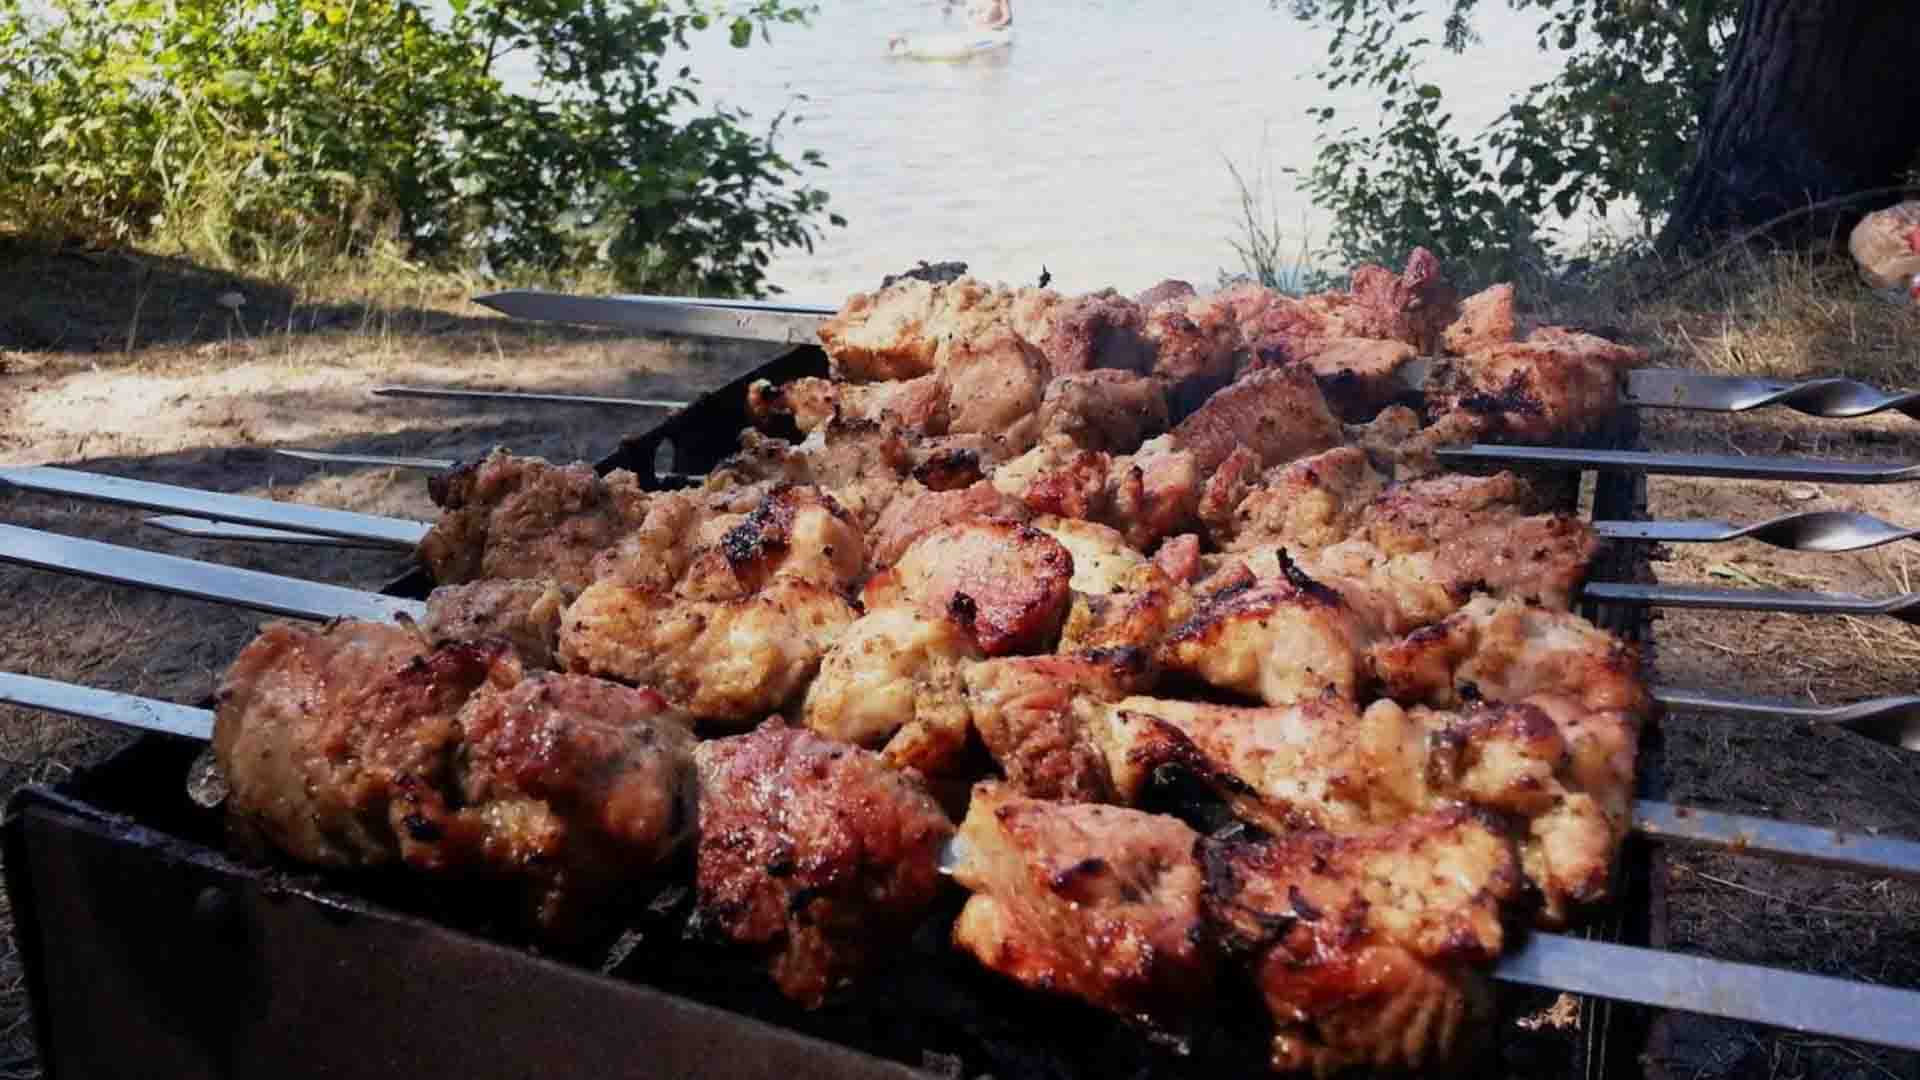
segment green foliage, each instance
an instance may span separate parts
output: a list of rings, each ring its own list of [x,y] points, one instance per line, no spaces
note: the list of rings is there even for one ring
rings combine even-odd
[[[1469,276],[1485,279],[1544,259],[1542,230],[1549,218],[1603,213],[1626,200],[1639,207],[1644,239],[1651,239],[1690,162],[1693,138],[1716,85],[1724,46],[1735,28],[1740,0],[1505,0],[1508,9],[1538,12],[1537,43],[1565,57],[1559,75],[1522,93],[1485,132],[1461,134],[1439,88],[1422,78],[1423,61],[1437,48],[1463,53],[1477,44],[1472,22],[1481,0],[1288,0],[1293,15],[1334,31],[1327,60],[1315,75],[1326,90],[1361,89],[1379,103],[1379,124],[1369,130],[1350,123],[1330,106],[1309,109],[1321,128],[1317,158],[1304,180],[1308,192],[1335,217],[1332,245],[1348,261],[1397,259],[1413,246],[1426,245]],[[1420,31],[1439,16],[1437,38]]]
[[[738,48],[805,14],[779,0],[756,0],[723,17],[699,0],[453,0],[451,18],[432,19],[410,0],[49,0],[0,0],[0,223],[63,239],[156,243],[234,267],[386,255],[440,265],[487,265],[501,274],[609,273],[628,287],[761,294],[771,251],[812,245],[827,196],[804,181],[822,163],[812,151],[791,162],[775,148],[785,115],[755,133],[745,112],[700,108],[698,83],[682,58],[692,34],[723,31]],[[497,70],[509,53],[534,72],[530,93],[509,92]]]

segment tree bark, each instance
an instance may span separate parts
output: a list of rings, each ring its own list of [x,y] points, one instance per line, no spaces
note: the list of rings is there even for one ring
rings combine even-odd
[[[1702,120],[1698,154],[1659,240],[1667,251],[1696,250],[1718,236],[1824,200],[1898,183],[1920,150],[1920,7],[1911,0],[1745,0],[1736,37],[1707,115]],[[1777,238],[1791,242],[1828,242],[1871,205],[1797,218]]]

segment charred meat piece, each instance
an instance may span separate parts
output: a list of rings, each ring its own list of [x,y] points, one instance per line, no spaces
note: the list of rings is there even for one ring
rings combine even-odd
[[[1491,1015],[1491,999],[1482,971],[1496,959],[1504,941],[1500,907],[1518,895],[1520,876],[1510,841],[1470,811],[1453,810],[1424,815],[1393,826],[1342,835],[1308,832],[1261,842],[1205,841],[1206,905],[1212,924],[1230,951],[1247,955],[1274,1027],[1271,1066],[1277,1071],[1328,1074],[1355,1067],[1417,1071],[1443,1067],[1459,1059]]]
[[[701,785],[696,873],[698,925],[713,935],[766,954],[772,979],[788,997],[809,1008],[821,1005],[828,995],[901,946],[941,892],[938,858],[954,827],[915,778],[885,764],[877,754],[771,722],[749,734],[704,742],[695,751]]]
[[[923,435],[945,435],[950,419],[950,398],[948,382],[934,373],[909,379],[860,384],[804,377],[777,386],[763,379],[750,384],[747,394],[747,411],[756,424],[769,428],[777,418],[789,418],[803,434],[824,427],[837,417],[853,420],[889,423],[905,431]]]
[[[691,734],[658,695],[573,676],[525,675],[503,641],[466,643],[429,650],[409,631],[392,625],[343,621],[321,629],[272,623],[237,658],[220,689],[213,748],[231,787],[226,810],[242,846],[269,845],[300,861],[338,869],[402,864],[447,876],[495,880],[519,887],[531,926],[548,938],[569,942],[604,928],[605,909],[630,885],[665,862],[692,833]]]
[[[1411,394],[1400,378],[1400,369],[1419,355],[1415,347],[1404,342],[1350,337],[1285,337],[1268,340],[1257,352],[1249,370],[1297,365],[1312,373],[1332,411],[1347,422],[1363,421],[1377,414],[1383,406]]]
[[[457,584],[486,578],[549,578],[570,591],[582,588],[592,580],[590,569],[597,555],[642,522],[648,499],[631,473],[620,471],[603,478],[583,463],[557,467],[537,458],[519,457],[497,450],[482,461],[434,478],[429,485],[435,501],[447,511],[419,545],[419,556],[439,584]]]
[[[1229,590],[1200,603],[1191,618],[1168,634],[1155,656],[1168,672],[1183,672],[1209,684],[1270,705],[1287,705],[1331,693],[1354,699],[1370,681],[1366,660],[1377,633],[1369,618],[1353,609],[1342,594],[1296,573],[1290,579],[1269,580],[1244,590]]]
[[[835,590],[805,581],[777,577],[763,590],[740,598],[715,601],[691,600],[668,592],[600,583],[588,587],[565,612],[560,635],[560,656],[567,669],[653,688],[704,724],[736,728],[752,724],[796,701],[815,674],[830,644],[856,619],[856,611]]]
[[[1065,439],[1051,439],[995,470],[990,480],[992,487],[1023,508],[1023,513],[1045,514],[1077,519],[1094,519],[1107,515],[1109,482],[1112,459],[1104,452],[1081,450]]]
[[[966,665],[982,656],[969,628],[946,614],[909,605],[874,609],[853,622],[828,651],[806,695],[802,714],[808,728],[828,737],[873,748],[884,745],[888,762],[934,774],[950,772],[965,752],[971,722],[963,673]]]
[[[1154,347],[1153,375],[1174,384],[1193,383],[1203,388],[1221,385],[1232,380],[1245,347],[1245,339],[1238,323],[1230,318],[1231,312],[1205,301],[1195,301],[1185,305],[1165,304],[1151,310],[1146,317],[1142,336]]]
[[[1129,545],[1120,533],[1104,525],[1065,518],[1045,517],[1034,520],[1033,526],[1059,542],[1073,556],[1072,601],[1061,635],[1060,652],[1067,653],[1128,648],[1148,651],[1190,611],[1190,599],[1160,567]]]
[[[551,580],[493,580],[438,587],[428,597],[426,613],[420,624],[421,632],[434,646],[484,638],[500,638],[511,644],[524,664],[538,668],[555,667],[558,629],[569,599]]]
[[[1029,797],[1078,802],[1109,802],[1115,796],[1105,757],[1089,726],[1101,703],[1117,701],[1151,681],[1142,653],[1125,651],[1087,656],[1009,657],[969,665],[964,672],[972,722],[983,744],[1000,768],[1010,790]]]
[[[840,591],[850,588],[862,573],[865,561],[864,539],[849,513],[830,495],[817,488],[785,485],[775,487],[750,514],[723,535],[718,544],[696,555],[678,589],[680,595],[703,600],[735,599],[761,590],[776,578],[804,581]]]
[[[1425,779],[1426,731],[1393,703],[1378,703],[1362,712],[1351,701],[1330,695],[1284,708],[1248,708],[1132,696],[1101,710],[1094,726],[1119,800],[1137,804],[1159,780],[1179,774],[1205,784],[1240,817],[1274,833],[1308,829],[1347,829],[1402,820],[1431,806]]]
[[[1523,442],[1548,442],[1588,433],[1606,421],[1618,406],[1620,382],[1626,370],[1645,362],[1643,352],[1595,336],[1559,328],[1543,328],[1533,331],[1525,341],[1485,346],[1461,359],[1429,389],[1429,406],[1436,416],[1456,410],[1479,417],[1489,434]]]
[[[1004,521],[982,521],[952,525],[933,531],[912,545],[894,566],[871,579],[864,589],[865,606],[871,611],[891,606],[914,606],[932,616],[948,616],[968,632],[984,655],[1047,651],[1058,632],[1068,604],[1073,557],[1052,537],[1028,526]]]
[[[1176,819],[1111,806],[1029,800],[994,782],[977,785],[959,835],[961,856],[953,878],[972,892],[954,927],[954,942],[990,969],[1028,987],[1071,996],[1149,1025],[1176,1028],[1211,996],[1215,964],[1202,926],[1202,875],[1195,854],[1198,836]]]
[[[1242,446],[1257,454],[1262,467],[1269,467],[1337,446],[1344,435],[1310,373],[1292,367],[1253,372],[1214,394],[1199,409],[1172,430],[1173,446],[1193,453],[1200,473],[1209,474]]]

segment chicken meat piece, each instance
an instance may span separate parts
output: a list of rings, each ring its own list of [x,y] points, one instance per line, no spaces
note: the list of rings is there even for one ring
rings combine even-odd
[[[947,433],[950,417],[949,383],[935,373],[909,379],[862,384],[807,377],[777,385],[763,379],[750,384],[747,393],[747,412],[757,426],[768,427],[781,418],[790,419],[801,433],[810,433],[839,418],[887,423],[914,434],[938,436]]]
[[[1258,843],[1206,840],[1202,844],[1209,921],[1232,951],[1252,956],[1252,976],[1274,1025],[1270,1066],[1276,1071],[1329,1075],[1354,1067],[1414,1071],[1441,1069],[1460,1060],[1491,1017],[1492,999],[1483,972],[1498,956],[1504,941],[1501,906],[1517,897],[1521,878],[1511,841],[1468,810],[1439,811],[1384,828],[1344,834],[1306,832]]]
[[[1187,675],[1224,690],[1271,705],[1286,705],[1334,694],[1354,699],[1371,681],[1367,658],[1379,634],[1364,611],[1357,611],[1340,592],[1320,584],[1287,564],[1287,575],[1242,589],[1226,589],[1198,603],[1191,618],[1168,633],[1155,654],[1164,671]]]
[[[967,665],[964,674],[973,726],[1013,792],[1034,798],[1081,802],[1113,802],[1113,785],[1101,746],[1089,727],[1100,704],[1116,701],[1145,687],[1152,679],[1144,654],[1134,649],[1077,656],[1008,657]]]
[[[928,775],[950,773],[961,763],[967,748],[971,722],[964,669],[982,655],[968,628],[944,613],[934,613],[910,606],[876,608],[853,622],[827,652],[805,698],[802,714],[806,727],[822,735],[871,748],[885,747],[886,760],[898,767],[913,767]]]
[[[813,1009],[873,964],[892,960],[941,894],[939,855],[954,831],[950,821],[915,777],[887,765],[877,754],[772,722],[748,734],[703,742],[694,751],[700,777],[699,838],[696,856],[696,926],[710,935],[765,954],[772,980],[788,998]]]
[[[436,588],[428,597],[426,614],[420,622],[420,632],[435,646],[470,640],[497,638],[510,643],[523,663],[532,668],[554,668],[559,625],[569,599],[553,582],[545,580],[491,580]]]
[[[993,488],[1024,508],[1024,512],[1090,520],[1108,513],[1108,488],[1113,459],[1105,452],[1078,449],[1070,440],[1048,439],[1026,453],[996,469],[990,479]]]
[[[654,688],[704,725],[738,728],[749,725],[798,701],[833,641],[855,621],[856,611],[836,590],[806,581],[777,576],[760,592],[729,600],[692,600],[670,592],[599,583],[590,586],[567,608],[559,638],[560,657],[567,669]]]
[[[1436,416],[1456,409],[1478,416],[1492,434],[1520,442],[1543,443],[1584,435],[1606,424],[1619,406],[1620,385],[1626,371],[1645,362],[1643,352],[1588,334],[1550,327],[1534,330],[1525,341],[1484,347],[1453,364],[1450,377],[1429,390],[1429,403]]]
[[[225,808],[243,850],[270,846],[302,862],[341,870],[402,865],[443,876],[496,882],[519,893],[529,926],[549,940],[572,942],[605,929],[609,911],[633,885],[665,864],[692,835],[692,738],[683,720],[658,695],[577,676],[526,674],[504,641],[473,641],[430,649],[410,630],[388,624],[342,621],[320,628],[272,622],[243,650],[219,690],[213,746],[230,789]]]
[[[1166,432],[1169,422],[1168,403],[1162,382],[1126,371],[1098,370],[1055,378],[1046,385],[1039,411],[1041,440],[1063,439],[1084,451],[1132,452],[1146,439]]]
[[[1431,807],[1425,780],[1427,730],[1389,701],[1360,710],[1348,699],[1329,695],[1282,708],[1248,708],[1134,696],[1105,707],[1091,722],[1092,736],[1103,753],[1118,801],[1139,804],[1155,786],[1176,778],[1195,780],[1209,788],[1239,817],[1275,834],[1308,829],[1344,830],[1399,821]]]
[[[718,543],[695,556],[677,591],[680,595],[697,600],[733,600],[758,592],[776,578],[807,582],[838,591],[849,591],[865,567],[865,544],[860,530],[832,495],[811,487],[781,485],[773,489],[752,512],[723,535]]]
[[[1026,521],[1031,515],[1025,505],[997,489],[994,482],[984,480],[963,488],[947,491],[906,488],[886,506],[869,536],[868,552],[869,566],[874,569],[884,569],[894,564],[916,542],[929,533],[948,525],[987,520]]]
[[[482,579],[549,579],[570,590],[581,589],[592,580],[590,569],[597,555],[643,521],[649,498],[632,474],[621,470],[602,478],[584,463],[561,466],[496,450],[485,459],[433,478],[428,490],[445,512],[419,544],[418,555],[438,584],[459,584]]]
[[[1176,1028],[1212,997],[1216,963],[1203,926],[1201,868],[1195,854],[1200,837],[1178,820],[1113,806],[1026,799],[994,782],[977,785],[957,839],[960,857],[952,876],[972,893],[954,924],[954,942],[986,967],[1027,987],[1070,996],[1149,1025]]]
[[[1245,447],[1258,455],[1261,467],[1271,467],[1341,444],[1343,429],[1332,415],[1312,375],[1297,367],[1254,372],[1212,395],[1206,403],[1172,430],[1173,447],[1193,453],[1200,474],[1208,474],[1225,462],[1237,448]]]
[[[1006,521],[978,521],[947,526],[929,533],[913,544],[894,566],[869,579],[863,594],[868,612],[891,606],[915,607],[931,616],[950,618],[971,636],[981,651],[989,656],[1048,651],[1057,635],[1068,606],[1074,561],[1068,551],[1049,535],[1025,525]]]
[[[1457,356],[1466,356],[1485,349],[1508,344],[1519,340],[1519,324],[1515,308],[1515,290],[1512,284],[1502,282],[1462,300],[1459,318],[1443,330],[1442,345],[1447,353]]]
[[[1338,543],[1357,531],[1363,512],[1384,491],[1384,478],[1373,468],[1365,452],[1343,445],[1269,471],[1257,484],[1251,486],[1224,517],[1214,514],[1208,524],[1215,541],[1228,551],[1278,544],[1296,550],[1314,550]],[[1203,505],[1203,520],[1210,518]]]
[[[1478,700],[1515,702],[1543,693],[1565,693],[1588,709],[1644,713],[1651,703],[1639,672],[1639,658],[1633,646],[1574,614],[1533,606],[1518,600],[1480,596],[1443,621],[1397,640],[1381,641],[1372,649],[1372,664],[1385,692],[1397,700],[1446,707]]]

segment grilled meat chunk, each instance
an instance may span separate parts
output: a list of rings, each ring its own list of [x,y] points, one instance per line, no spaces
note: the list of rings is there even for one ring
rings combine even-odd
[[[567,669],[654,688],[703,724],[737,728],[754,723],[796,701],[816,672],[829,646],[857,617],[851,605],[834,590],[807,581],[777,577],[761,591],[743,597],[714,601],[692,600],[666,592],[601,583],[588,587],[565,612],[559,639],[560,656]]]
[[[1029,800],[994,782],[977,785],[959,834],[960,859],[952,874],[972,893],[954,926],[954,942],[987,967],[1027,986],[1076,997],[1107,1010],[1151,1024],[1174,1028],[1212,993],[1215,962],[1202,928],[1202,875],[1194,854],[1199,837],[1178,820],[1117,807]]]
[[[1127,371],[1096,370],[1057,377],[1047,384],[1038,414],[1041,439],[1062,439],[1076,447],[1094,451],[1131,452],[1146,439],[1166,432],[1169,420],[1166,395],[1162,383]]]
[[[1127,544],[1122,534],[1102,524],[1045,516],[1034,521],[1033,526],[1058,541],[1073,556],[1072,599],[1062,631],[1059,652],[1068,653],[1123,649],[1148,650],[1189,614],[1191,600],[1158,565]]]
[[[963,488],[949,491],[930,491],[923,488],[905,488],[883,511],[868,538],[869,565],[876,570],[892,566],[919,539],[944,526],[968,522],[998,519],[1024,522],[1031,514],[1021,502],[1000,492],[992,481],[983,480]]]
[[[1244,590],[1228,590],[1200,604],[1192,617],[1172,631],[1160,645],[1155,657],[1166,671],[1186,673],[1212,685],[1272,705],[1286,705],[1331,693],[1354,699],[1371,680],[1367,667],[1368,651],[1377,635],[1367,618],[1350,607],[1343,595],[1297,574],[1290,580],[1272,580]]]
[[[864,589],[865,606],[871,611],[891,606],[914,606],[932,616],[948,616],[968,632],[986,656],[1047,650],[1057,634],[1067,607],[1074,561],[1065,548],[1046,534],[1025,525],[1002,521],[981,521],[952,525],[931,532],[912,545],[894,566],[871,579]]]
[[[832,496],[816,488],[784,485],[776,486],[751,513],[724,534],[717,545],[697,554],[677,590],[682,596],[705,600],[735,599],[759,591],[777,578],[808,582],[836,590],[849,589],[862,573],[865,561],[864,539],[850,515]]]
[[[1253,451],[1265,468],[1330,448],[1341,443],[1343,432],[1310,374],[1295,367],[1253,372],[1211,396],[1205,404],[1175,427],[1172,433],[1174,447],[1194,453],[1199,473],[1209,474],[1241,446]]]
[[[1644,712],[1650,703],[1640,678],[1638,657],[1633,647],[1574,614],[1483,596],[1475,599],[1450,618],[1395,641],[1384,641],[1374,647],[1372,662],[1386,692],[1397,700],[1447,707],[1476,700],[1517,701],[1542,693],[1564,693],[1588,708]]]
[[[889,763],[931,774],[950,772],[966,750],[970,718],[963,673],[966,665],[982,656],[968,627],[942,613],[907,605],[875,609],[853,622],[826,653],[818,675],[807,692],[802,713],[807,727],[825,736],[869,747],[884,746]]]
[[[850,383],[810,377],[798,379],[777,386],[763,379],[750,384],[747,394],[747,412],[757,425],[770,428],[775,419],[788,418],[804,434],[827,426],[834,418],[884,423],[915,434],[937,436],[947,433],[950,420],[950,384],[935,373],[908,379],[870,383]]]
[[[1493,962],[1502,947],[1501,905],[1517,897],[1520,878],[1510,841],[1470,812],[1451,809],[1411,819],[1393,826],[1340,835],[1312,831],[1255,843],[1204,840],[1207,915],[1229,949],[1252,957],[1254,979],[1274,1024],[1271,1065],[1277,1071],[1329,1074],[1353,1067],[1417,1070],[1441,1067],[1460,1057],[1491,1013],[1491,999],[1481,969]]]
[[[774,982],[788,998],[814,1008],[869,964],[883,960],[910,934],[940,893],[939,854],[954,827],[914,777],[886,765],[877,754],[771,722],[748,734],[704,742],[695,751],[701,785],[696,873],[698,925],[721,938],[765,953]]]
[[[1296,551],[1323,548],[1345,539],[1357,530],[1363,511],[1384,491],[1383,479],[1359,448],[1343,446],[1302,458],[1273,470],[1226,508],[1231,512],[1224,515],[1201,514],[1217,542],[1228,551],[1274,544],[1284,545]]]
[[[1044,441],[1029,452],[997,468],[990,479],[991,485],[1008,499],[1024,508],[1023,513],[1045,514],[1077,519],[1094,519],[1106,516],[1111,458],[1104,452],[1081,450],[1066,440],[1055,438]]]
[[[1515,291],[1511,283],[1500,283],[1462,300],[1459,317],[1443,331],[1442,341],[1445,352],[1458,356],[1466,356],[1487,348],[1508,344],[1518,340],[1518,320],[1515,309]]]
[[[504,641],[472,642],[430,649],[403,627],[344,620],[321,629],[273,622],[241,653],[223,681],[215,723],[214,752],[229,782],[228,815],[243,846],[269,845],[302,862],[339,869],[401,864],[447,876],[499,880],[521,890],[529,923],[546,937],[569,941],[605,928],[603,917],[624,889],[659,866],[690,836],[693,821],[691,734],[658,695],[573,676],[525,674]]]
[[[1461,359],[1429,388],[1429,405],[1436,416],[1456,409],[1478,418],[1488,433],[1521,442],[1546,442],[1593,431],[1617,409],[1620,383],[1626,370],[1644,363],[1645,355],[1639,350],[1565,328],[1549,327],[1534,330],[1525,341],[1487,345]]]
[[[1112,802],[1114,790],[1104,753],[1089,726],[1101,703],[1115,701],[1143,687],[1151,678],[1140,652],[1120,652],[1082,656],[1011,657],[974,663],[963,670],[972,722],[985,748],[1000,767],[1009,789],[1027,797],[1079,802]]]
[[[438,587],[428,597],[426,613],[419,630],[434,646],[484,638],[499,638],[511,643],[523,663],[536,668],[554,668],[560,621],[569,599],[552,581],[505,579]]]
[[[538,458],[516,457],[498,449],[483,460],[432,479],[429,491],[446,512],[419,544],[419,557],[439,584],[457,584],[485,578],[547,578],[572,591],[594,580],[590,568],[600,552],[642,523],[649,499],[630,472],[618,471],[602,478],[584,463],[556,467]]]

